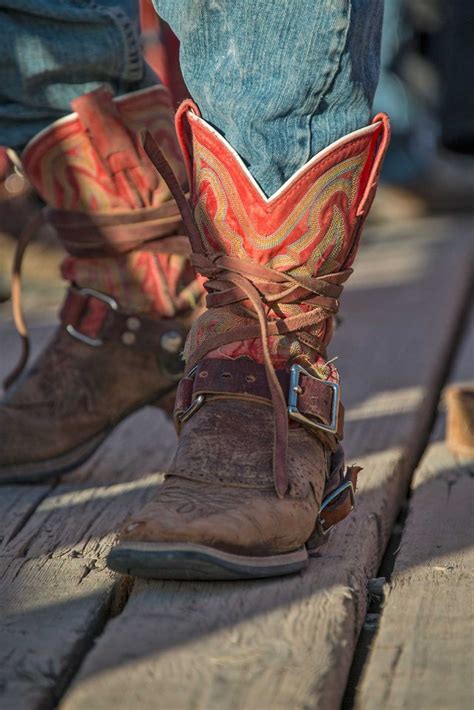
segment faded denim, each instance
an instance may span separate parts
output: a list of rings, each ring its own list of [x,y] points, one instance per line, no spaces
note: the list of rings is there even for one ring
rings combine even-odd
[[[160,15],[171,25],[181,42],[181,67],[190,91],[206,119],[219,129],[244,159],[262,188],[270,195],[315,153],[346,133],[368,124],[378,74],[383,0],[153,0]],[[153,80],[151,72],[145,68],[139,50],[137,26],[138,4],[136,0],[0,0],[0,27],[2,38],[0,61],[3,76],[0,85],[0,143],[20,148],[41,128],[70,111],[69,101],[101,84],[108,84],[119,94],[149,85]]]
[[[70,112],[70,100],[101,85],[109,85],[117,95],[153,84],[156,80],[150,69],[145,68],[139,44],[138,0],[0,0],[0,144],[19,149],[36,133],[56,119]]]
[[[153,0],[157,11],[170,25],[181,41],[181,68],[189,89],[205,118],[222,132],[248,165],[250,170],[267,194],[271,194],[314,154],[341,136],[367,124],[370,118],[373,97],[378,80],[383,0]]]

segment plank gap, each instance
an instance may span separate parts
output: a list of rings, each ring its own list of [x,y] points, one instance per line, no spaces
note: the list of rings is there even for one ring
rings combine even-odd
[[[110,621],[118,617],[124,610],[134,587],[135,579],[129,576],[124,575],[118,577],[110,592],[108,602],[97,617],[96,623],[89,628],[89,635],[84,637],[77,645],[74,656],[69,664],[68,670],[61,677],[53,692],[50,703],[44,706],[44,710],[55,710],[68,691],[75,678],[84,659],[95,645],[96,641],[105,631]]]

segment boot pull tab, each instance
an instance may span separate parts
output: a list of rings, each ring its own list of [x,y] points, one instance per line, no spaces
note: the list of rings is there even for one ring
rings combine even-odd
[[[185,99],[178,108],[175,118],[175,126],[178,142],[185,162],[190,189],[192,189],[192,183],[193,174],[192,165],[192,141],[191,132],[187,116],[188,112],[192,112],[201,118],[201,114],[196,104],[190,99]]]
[[[365,189],[357,211],[357,217],[364,217],[368,212],[374,198],[380,173],[382,168],[383,162],[390,140],[390,121],[388,117],[385,113],[378,113],[372,121],[372,124],[380,124],[373,138],[374,143],[371,149],[373,152],[373,161],[367,181]]]

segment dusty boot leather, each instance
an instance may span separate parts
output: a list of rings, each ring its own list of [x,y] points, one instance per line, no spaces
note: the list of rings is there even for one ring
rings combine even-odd
[[[181,216],[167,186],[143,152],[143,134],[146,130],[161,146],[181,185],[186,183],[185,170],[176,139],[169,96],[165,87],[158,86],[115,99],[104,89],[77,98],[72,105],[76,112],[50,126],[28,144],[21,159],[28,177],[47,204],[45,217],[54,227],[68,254],[62,265],[62,275],[71,283],[60,313],[61,326],[31,369],[17,378],[24,361],[10,380],[0,407],[0,483],[35,481],[70,470],[86,459],[121,420],[135,410],[151,402],[171,411],[174,391],[184,368],[181,351],[203,289],[189,261],[190,245],[182,227]]]
[[[175,460],[156,498],[124,526],[118,545],[109,554],[109,565],[116,570],[158,578],[224,579],[268,576],[296,572],[307,564],[309,550],[324,541],[329,530],[352,510],[358,467],[345,469],[342,449],[343,415],[337,369],[327,358],[326,347],[331,337],[333,319],[358,246],[361,226],[373,199],[382,160],[388,141],[388,119],[381,114],[370,125],[345,137],[318,154],[270,198],[266,198],[229,144],[200,117],[195,105],[187,101],[177,114],[178,136],[185,136],[185,121],[193,140],[187,158],[192,170],[191,210],[183,197],[176,195],[194,249],[193,262],[200,273],[207,277],[208,309],[193,325],[185,347],[186,373],[178,388],[175,415],[180,437]],[[144,146],[159,170],[164,161],[149,139]]]

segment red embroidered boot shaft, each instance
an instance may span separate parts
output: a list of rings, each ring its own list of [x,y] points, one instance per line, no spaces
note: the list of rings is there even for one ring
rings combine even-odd
[[[325,353],[344,282],[349,276],[359,243],[360,231],[373,197],[388,139],[388,119],[379,114],[370,125],[344,137],[314,157],[269,199],[264,195],[232,147],[202,119],[193,103],[185,102],[176,119],[188,166],[191,186],[190,206],[176,193],[191,238],[197,270],[207,278],[208,310],[194,323],[186,344],[186,375],[179,385],[175,412],[180,438],[173,465],[156,499],[128,524],[108,561],[113,568],[145,576],[185,578],[242,578],[291,573],[305,566],[309,550],[324,541],[328,531],[351,511],[358,470],[356,466],[345,470],[342,450],[343,418],[338,372]],[[162,158],[150,139],[144,145],[157,166],[162,167]],[[186,135],[192,135],[189,150]]]
[[[0,433],[7,444],[0,455],[0,482],[35,480],[69,470],[90,455],[114,426],[132,411],[153,401],[168,409],[183,366],[181,351],[203,289],[189,261],[190,246],[182,227],[180,214],[164,180],[158,175],[142,149],[143,136],[147,131],[160,145],[181,185],[185,186],[185,170],[176,140],[168,90],[158,86],[115,99],[105,90],[96,90],[73,101],[75,113],[56,122],[29,142],[22,157],[29,179],[47,204],[46,215],[68,253],[60,270],[70,286],[60,314],[61,325],[34,367],[9,389],[0,407]]]

